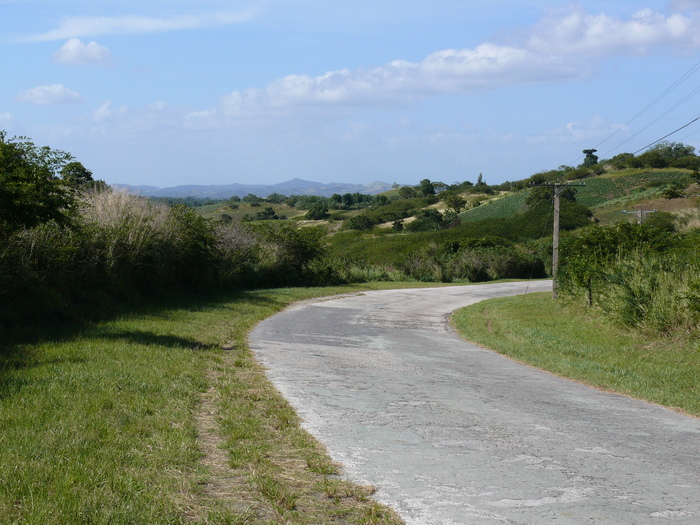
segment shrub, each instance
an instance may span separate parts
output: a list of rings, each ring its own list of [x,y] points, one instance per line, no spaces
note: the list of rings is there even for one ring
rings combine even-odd
[[[359,216],[352,217],[348,219],[344,222],[344,228],[346,229],[363,231],[372,229],[375,223],[365,215],[357,215]]]

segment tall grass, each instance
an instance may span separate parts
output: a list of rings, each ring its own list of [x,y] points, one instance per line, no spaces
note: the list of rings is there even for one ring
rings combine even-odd
[[[144,294],[216,286],[240,286],[300,284],[306,280],[309,265],[322,251],[319,235],[309,230],[299,231],[289,227],[250,226],[238,223],[217,223],[197,216],[193,210],[182,206],[170,207],[123,193],[104,191],[86,193],[81,197],[79,209],[68,226],[50,222],[15,232],[0,239],[0,324],[45,315],[80,315],[94,311],[113,298],[130,299]]]
[[[683,334],[700,336],[697,329],[700,325],[700,261],[672,255],[620,258],[609,268],[605,286],[600,290],[596,304],[599,309],[612,319],[625,326],[637,328],[653,333],[672,334]]]
[[[559,275],[560,295],[563,300],[583,304],[601,312],[609,319],[623,326],[643,330],[651,334],[666,334],[678,336],[700,337],[700,254],[698,250],[698,232],[670,234],[657,228],[621,223],[612,226],[591,228],[564,240],[563,261]]]

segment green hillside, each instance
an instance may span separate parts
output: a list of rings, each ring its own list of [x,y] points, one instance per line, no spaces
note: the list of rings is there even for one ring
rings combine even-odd
[[[664,200],[663,192],[668,188],[678,184],[687,186],[689,170],[647,170],[634,169],[630,170],[621,170],[572,182],[576,184],[585,184],[577,188],[576,201],[592,209],[596,216],[600,213],[607,220],[610,210],[617,211],[653,200]],[[527,190],[514,193],[505,193],[459,215],[462,221],[472,222],[485,219],[504,218],[524,211],[526,207]],[[689,209],[697,206],[694,201],[686,199]]]

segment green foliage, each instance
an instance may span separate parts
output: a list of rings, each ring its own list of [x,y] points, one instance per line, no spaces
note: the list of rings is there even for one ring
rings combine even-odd
[[[95,182],[92,176],[92,172],[84,167],[82,163],[74,161],[65,165],[61,170],[61,177],[64,183],[75,188],[86,188],[91,186]]]
[[[188,196],[189,197],[149,197],[149,199],[155,202],[163,203],[173,207],[180,205],[184,205],[190,207],[197,208],[219,204],[226,202],[233,210],[241,200],[239,196],[232,197],[227,201],[219,199],[212,199],[208,197],[205,198]]]
[[[563,263],[559,273],[560,289],[564,297],[574,300],[584,297],[586,305],[597,307],[609,317],[624,325],[647,329],[657,333],[678,329],[695,330],[700,322],[700,311],[696,309],[695,290],[700,278],[697,247],[694,242],[685,242],[690,236],[675,234],[647,223],[642,225],[620,223],[607,227],[593,227],[567,239],[562,244]]]
[[[317,202],[312,205],[306,213],[305,218],[309,220],[324,220],[329,217],[329,211],[327,206],[321,202]]]
[[[435,195],[436,191],[432,183],[429,179],[424,179],[420,181],[419,187],[420,191],[423,196]]]
[[[443,199],[447,207],[455,213],[459,214],[462,209],[464,209],[467,204],[467,202],[460,194],[456,193],[451,193],[444,196]]]
[[[695,148],[687,144],[667,141],[662,141],[650,148],[648,151],[660,154],[661,157],[667,160],[691,157],[695,157]]]
[[[438,230],[443,228],[445,224],[442,214],[437,210],[433,208],[428,208],[420,211],[415,220],[405,225],[405,230],[412,232],[422,232]]]
[[[347,229],[364,231],[372,229],[374,227],[374,223],[372,221],[368,216],[364,215],[358,215],[350,218],[345,221],[343,226]]]
[[[255,216],[249,220],[279,220],[280,218],[272,207],[265,207],[264,211],[257,212]]]
[[[267,196],[266,201],[272,204],[282,204],[286,201],[286,196],[283,195],[278,193],[272,193]]]
[[[584,160],[581,167],[589,168],[598,164],[598,156],[594,154],[598,151],[595,149],[586,149],[582,151],[585,155]]]
[[[12,232],[27,227],[32,227],[51,221],[61,224],[69,223],[72,211],[76,203],[74,193],[58,179],[57,174],[72,157],[67,153],[45,147],[39,148],[25,138],[6,139],[6,133],[0,130],[0,232]]]
[[[250,193],[245,196],[242,199],[243,202],[251,204],[256,203],[260,204],[259,203],[263,201],[264,199],[253,194],[250,194]]]
[[[414,187],[410,186],[403,186],[398,189],[398,192],[401,198],[405,199],[409,199],[417,196],[417,193]]]
[[[91,315],[96,306],[118,300],[128,300],[141,295],[176,289],[183,290],[218,285],[250,286],[261,283],[276,284],[300,283],[308,277],[307,268],[310,262],[322,254],[321,233],[305,229],[301,232],[289,227],[265,229],[245,226],[238,222],[214,222],[197,215],[193,209],[185,206],[168,207],[164,204],[126,194],[107,191],[86,193],[80,197],[80,213],[76,215],[70,228],[64,227],[54,221],[15,231],[0,238],[0,323],[19,321],[42,315]]]

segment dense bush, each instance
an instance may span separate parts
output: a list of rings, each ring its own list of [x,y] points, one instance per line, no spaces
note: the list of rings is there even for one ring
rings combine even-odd
[[[322,254],[321,233],[311,229],[298,230],[290,227],[254,226],[233,222],[215,222],[204,219],[186,206],[170,206],[110,190],[83,193],[76,202],[76,210],[69,225],[51,220],[31,227],[19,229],[0,237],[0,322],[46,314],[71,315],[88,312],[94,305],[113,299],[135,297],[142,294],[174,290],[185,290],[217,285],[254,286],[300,284],[313,277],[310,263]]]
[[[344,228],[352,230],[357,230],[361,231],[373,229],[374,224],[370,218],[363,214],[345,220],[344,224]]]
[[[563,262],[559,274],[559,289],[564,300],[581,301],[588,306],[601,310],[608,318],[625,326],[640,328],[657,333],[668,333],[679,330],[696,335],[700,317],[700,263],[697,234],[675,234],[655,226],[621,223],[608,227],[593,227],[562,243]]]

